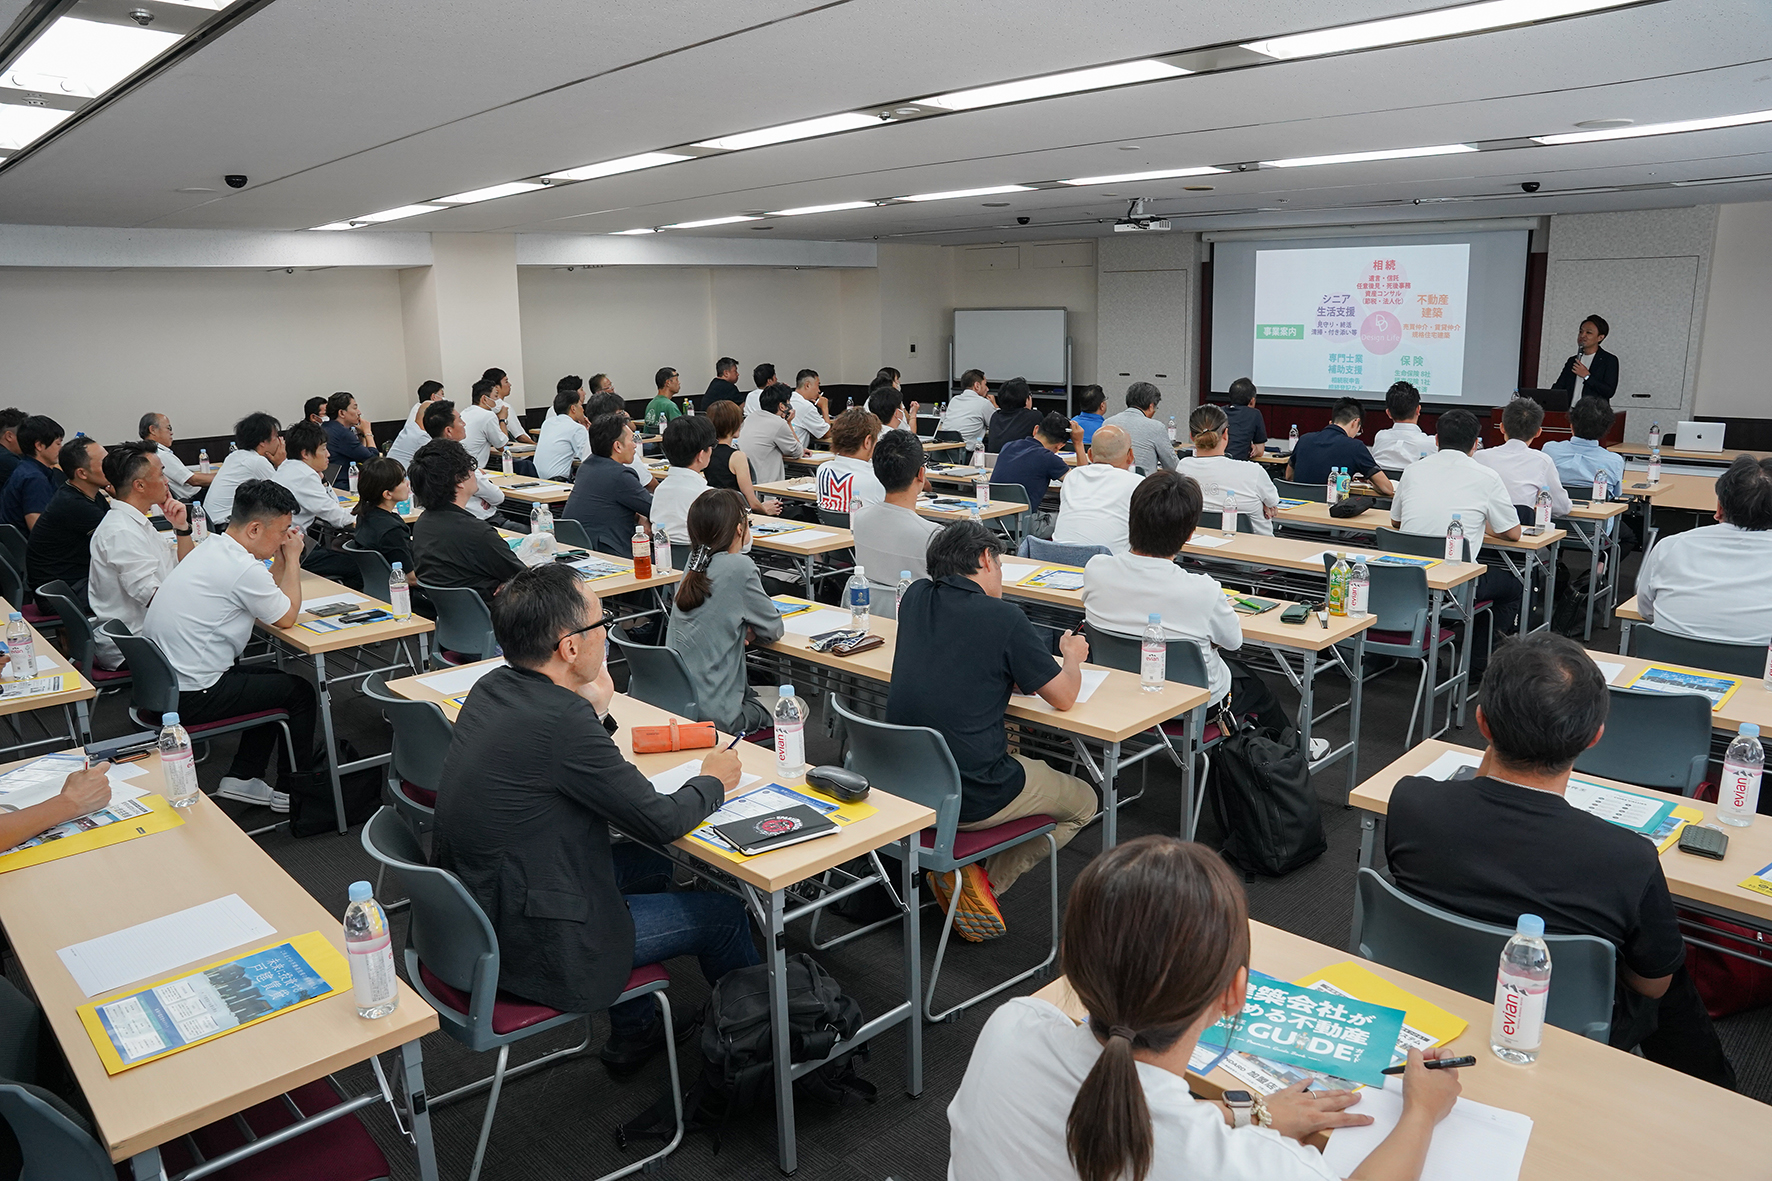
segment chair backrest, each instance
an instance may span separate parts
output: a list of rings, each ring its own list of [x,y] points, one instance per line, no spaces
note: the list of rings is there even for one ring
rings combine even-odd
[[[992,500],[1008,503],[1015,503],[1027,506],[1031,506],[1026,486],[1019,483],[1004,483],[992,482],[989,486],[989,495]]]
[[[1361,918],[1358,952],[1362,957],[1486,1001],[1494,998],[1498,962],[1503,948],[1514,932],[1509,928],[1476,921],[1410,897],[1370,868],[1360,868],[1356,882]],[[1611,943],[1592,935],[1546,935],[1555,974],[1546,1012],[1547,1023],[1603,1043],[1610,1034],[1617,952]]]
[[[1695,694],[1672,695],[1610,686],[1610,707],[1602,739],[1576,758],[1575,770],[1660,790],[1678,792],[1690,797],[1702,781],[1709,759],[1713,709],[1708,698]]]
[[[1214,534],[1222,532],[1222,513],[1218,511],[1203,511],[1200,515],[1196,532]],[[1237,532],[1248,534],[1254,533],[1252,512],[1239,511]]]
[[[343,461],[334,461],[329,463],[322,473],[323,484],[329,487],[339,485],[348,488],[348,481],[341,485],[340,477],[346,474],[347,464]]]
[[[1142,637],[1133,637],[1090,627],[1088,633],[1092,663],[1134,673],[1141,671]],[[1203,688],[1210,686],[1207,669],[1199,643],[1193,640],[1171,640],[1167,642],[1166,680]]]
[[[555,516],[554,521],[554,530],[556,541],[560,546],[589,550],[593,549],[587,532],[579,521],[562,516]]]
[[[0,523],[0,555],[18,571],[23,572],[26,568],[28,541],[27,537],[18,527],[9,523]]]
[[[670,547],[672,556],[672,566],[674,570],[681,571],[686,570],[688,558],[691,548],[687,543],[678,543],[672,542]]]
[[[1736,644],[1702,640],[1674,635],[1647,625],[1633,627],[1632,635],[1636,655],[1644,659],[1665,662],[1755,678],[1763,674],[1767,650],[1758,644]]]
[[[1319,502],[1325,502],[1327,498],[1326,481],[1322,483],[1305,483],[1275,479],[1274,482],[1277,493],[1281,498]]]
[[[712,720],[702,717],[694,686],[680,655],[668,647],[640,644],[631,639],[619,629],[610,632],[610,638],[620,649],[629,666],[628,694],[691,721]]]
[[[100,625],[103,632],[116,643],[131,673],[132,703],[136,713],[155,716],[178,709],[179,685],[177,676],[168,659],[156,643],[147,637],[132,633],[120,620],[106,620]]]
[[[815,512],[820,523],[827,526],[846,529],[850,528],[851,513],[825,509],[821,507],[816,507]]]
[[[487,659],[496,654],[497,646],[488,608],[478,592],[470,588],[454,588],[433,586],[420,580],[417,584],[429,597],[436,611],[435,642],[439,647],[471,656],[475,659]]]
[[[388,718],[393,730],[391,761],[393,772],[401,778],[433,793],[439,790],[442,771],[453,737],[453,725],[438,705],[430,701],[417,701],[398,696],[387,689],[385,672],[367,678],[363,684],[364,694],[379,705]]]
[[[22,1170],[18,1175],[24,1181],[53,1178],[57,1181],[115,1181],[117,1174],[105,1151],[91,1134],[27,1086],[16,1083],[0,1084],[0,1115],[17,1139],[22,1160]]]
[[[1071,545],[1055,543],[1031,536],[1024,536],[1017,549],[1017,556],[1031,558],[1038,561],[1078,566],[1085,566],[1089,558],[1101,554],[1112,553],[1110,547],[1098,545]]]
[[[932,808],[937,814],[935,846],[918,856],[934,869],[951,859],[961,800],[961,786],[958,768],[942,735],[932,728],[895,725],[864,718],[845,708],[832,693],[829,705],[847,724],[848,744],[844,765],[864,775],[872,786]]]
[[[59,619],[68,642],[71,660],[90,681],[93,665],[93,625],[72,597],[73,591],[64,580],[54,580],[36,589],[37,604],[51,608]]]
[[[0,551],[0,597],[22,610],[31,602],[24,574],[24,559],[21,555],[15,561],[9,554]],[[0,528],[12,528],[1,524]]]
[[[392,575],[392,566],[388,559],[378,551],[361,547],[353,541],[343,544],[343,551],[353,557],[357,562],[360,578],[366,591],[379,597],[381,590],[390,586]]]
[[[1411,646],[1418,649],[1423,642],[1428,624],[1430,603],[1426,571],[1421,567],[1369,562],[1368,610],[1375,616],[1373,630],[1408,633]],[[1323,559],[1327,578],[1336,561],[1334,552],[1326,552]]]
[[[1436,558],[1444,558],[1446,542],[1444,536],[1416,534],[1381,526],[1376,530],[1375,539],[1377,547],[1389,552]],[[1467,536],[1464,541],[1464,560],[1471,561],[1472,539]]]
[[[500,958],[497,936],[488,917],[459,880],[447,871],[428,865],[417,838],[393,807],[382,806],[363,827],[361,839],[365,852],[397,875],[411,900],[406,952],[410,983],[426,994],[418,968],[419,962],[441,981],[472,996],[466,1017],[448,1006],[431,1001],[441,1021],[474,1050],[478,1039],[490,1039],[492,1012],[496,997]]]

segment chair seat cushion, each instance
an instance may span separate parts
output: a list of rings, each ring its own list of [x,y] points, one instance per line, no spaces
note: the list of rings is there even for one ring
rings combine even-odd
[[[106,670],[95,665],[92,670],[90,680],[96,684],[116,683],[129,680],[131,675],[128,669]]]
[[[223,1181],[369,1181],[391,1175],[389,1162],[356,1115],[346,1115],[210,1175]],[[239,1113],[256,1135],[263,1137],[297,1122],[279,1095]],[[197,1130],[191,1135],[206,1158],[212,1158],[246,1143],[232,1116]],[[342,1099],[329,1081],[321,1079],[287,1093],[305,1118],[337,1106]],[[162,1145],[161,1152],[168,1174],[176,1174],[196,1164],[183,1137]],[[120,1179],[132,1176],[128,1162],[118,1166]]]
[[[447,649],[440,649],[441,656],[446,663],[453,665],[460,665],[474,663],[486,658],[479,655],[459,652]]]
[[[185,724],[186,733],[193,736],[227,727],[257,724],[265,724],[289,720],[287,711],[279,708],[197,723]],[[161,724],[161,715],[144,712],[141,716],[144,723],[155,725]]]
[[[402,779],[399,786],[401,791],[408,799],[427,808],[435,809],[437,797],[436,792]]]
[[[1188,730],[1188,722],[1179,719],[1161,724],[1161,729],[1164,734],[1174,737],[1186,737]],[[1213,721],[1205,725],[1202,736],[1202,746],[1209,745],[1217,742],[1225,735],[1217,722]]]
[[[1411,634],[1405,631],[1390,631],[1373,628],[1367,632],[1366,640],[1368,644],[1376,643],[1397,646],[1409,646],[1411,642]],[[1442,627],[1439,632],[1440,642],[1445,643],[1454,639],[1456,633],[1450,628]]]
[[[540,1023],[561,1015],[562,1011],[521,999],[501,990],[495,1000],[492,1019],[492,1032],[502,1035]],[[421,963],[420,976],[425,986],[440,1003],[464,1016],[470,1012],[470,995],[444,982]]]
[[[650,964],[633,969],[623,991],[623,996],[638,989],[661,983],[668,984],[670,979],[667,969],[661,964]]]
[[[952,855],[957,859],[964,859],[975,855],[984,850],[1013,841],[1039,829],[1056,824],[1049,815],[1038,814],[1016,819],[989,828],[973,831],[956,831]],[[935,829],[924,829],[920,835],[921,848],[933,849],[935,841]]]
[[[39,628],[47,626],[60,627],[60,618],[54,612],[45,610],[33,604],[28,604],[23,608],[21,613],[25,621]]]

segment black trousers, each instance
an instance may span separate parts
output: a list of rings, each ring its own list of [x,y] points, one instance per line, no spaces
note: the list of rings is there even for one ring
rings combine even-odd
[[[1261,728],[1283,730],[1293,725],[1278,698],[1260,677],[1233,658],[1223,657],[1231,675],[1231,687],[1225,703],[1236,717],[1254,716]]]
[[[179,693],[180,721],[187,726],[278,708],[287,709],[297,771],[315,770],[314,736],[317,719],[317,698],[311,682],[269,666],[235,666],[207,690]],[[281,732],[273,723],[244,731],[227,775],[233,779],[263,778]]]
[[[363,588],[359,565],[351,555],[318,545],[304,557],[301,563],[301,568],[357,589],[368,589],[378,598],[385,593],[382,588]]]
[[[1640,1048],[1646,1059],[1728,1089],[1737,1089],[1736,1075],[1725,1054],[1708,1012],[1686,968],[1682,966],[1672,977],[1667,992],[1658,1000],[1631,992],[1623,981],[1619,981],[1611,1044],[1622,1049]]]
[[[1497,563],[1491,566],[1477,581],[1474,592],[1476,601],[1491,600],[1494,623],[1494,635],[1497,642],[1517,632],[1523,593],[1522,582]],[[1472,650],[1471,669],[1474,674],[1485,670],[1489,657],[1489,629],[1483,625],[1475,629],[1476,643]]]

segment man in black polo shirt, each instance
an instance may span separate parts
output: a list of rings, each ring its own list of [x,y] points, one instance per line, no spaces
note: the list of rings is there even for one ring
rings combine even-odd
[[[490,605],[500,585],[525,568],[494,526],[473,516],[465,507],[479,484],[473,457],[455,440],[436,438],[419,449],[407,470],[414,499],[425,510],[413,527],[413,553],[419,580],[432,586],[473,588]]]
[[[717,401],[731,401],[743,406],[745,402],[745,396],[739,390],[736,384],[739,366],[736,358],[722,357],[716,362],[716,376],[710,382],[702,398],[701,412],[705,414],[710,406]]]
[[[1331,424],[1320,430],[1300,437],[1287,468],[1286,479],[1302,483],[1325,484],[1329,471],[1335,468],[1347,468],[1352,474],[1367,476],[1381,495],[1390,496],[1394,490],[1392,483],[1379,467],[1368,448],[1360,439],[1363,412],[1359,401],[1343,397],[1334,406]]]
[[[581,464],[562,515],[582,525],[594,550],[627,558],[632,552],[632,539],[637,520],[651,516],[652,496],[644,489],[631,465],[636,446],[633,428],[625,412],[606,412],[591,421],[589,432],[592,455]]]
[[[1259,391],[1251,379],[1244,377],[1233,381],[1228,388],[1229,404],[1224,408],[1228,423],[1228,438],[1225,455],[1234,460],[1254,460],[1264,456],[1267,438],[1263,417],[1254,405]]]
[[[31,589],[57,579],[67,582],[83,610],[87,609],[87,585],[90,573],[90,551],[92,535],[109,511],[110,502],[103,490],[108,484],[102,472],[104,448],[91,439],[81,436],[61,446],[59,463],[66,480],[51,497],[30,534],[27,546],[27,572]]]
[[[1001,539],[977,521],[959,521],[931,536],[926,552],[929,579],[914,583],[898,608],[897,641],[886,719],[891,724],[930,727],[943,734],[959,770],[962,788],[960,829],[987,829],[1028,815],[1048,814],[1058,823],[1053,836],[1061,848],[1096,814],[1097,799],[1092,787],[1037,760],[1008,750],[1003,718],[1013,691],[1038,695],[1056,710],[1068,710],[1075,704],[1088,648],[1084,637],[1067,631],[1059,640],[1063,667],[1050,656],[1049,643],[1018,608],[1002,601]],[[973,942],[1001,935],[1006,929],[994,898],[1047,854],[1044,841],[1029,841],[962,870],[960,907],[954,919],[957,932]],[[929,875],[933,890],[945,909],[953,883],[948,875]]]
[[[1736,1078],[1686,967],[1684,944],[1656,849],[1645,837],[1571,806],[1563,799],[1573,761],[1602,735],[1609,701],[1605,681],[1586,651],[1567,637],[1538,633],[1500,648],[1488,666],[1475,719],[1490,744],[1473,780],[1401,779],[1392,792],[1387,822],[1386,855],[1395,884],[1413,897],[1465,916],[1512,929],[1521,913],[1539,914],[1551,934],[1592,934],[1615,945],[1619,959],[1610,1044],[1624,1050],[1640,1047],[1646,1058],[1733,1090]]]

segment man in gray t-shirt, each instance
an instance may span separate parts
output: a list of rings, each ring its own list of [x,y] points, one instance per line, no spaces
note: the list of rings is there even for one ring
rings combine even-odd
[[[1162,396],[1156,386],[1146,382],[1137,382],[1129,388],[1126,395],[1126,409],[1104,420],[1103,425],[1117,426],[1126,432],[1132,444],[1134,466],[1149,474],[1160,469],[1176,470],[1177,456],[1166,426],[1154,417]]]
[[[874,471],[886,491],[884,503],[865,505],[850,515],[857,562],[866,569],[871,589],[881,592],[875,607],[884,617],[895,618],[893,598],[901,573],[908,570],[914,579],[926,578],[926,551],[929,538],[940,530],[941,524],[917,515],[914,504],[926,487],[925,453],[919,438],[908,432],[890,431],[876,443],[872,460]]]

